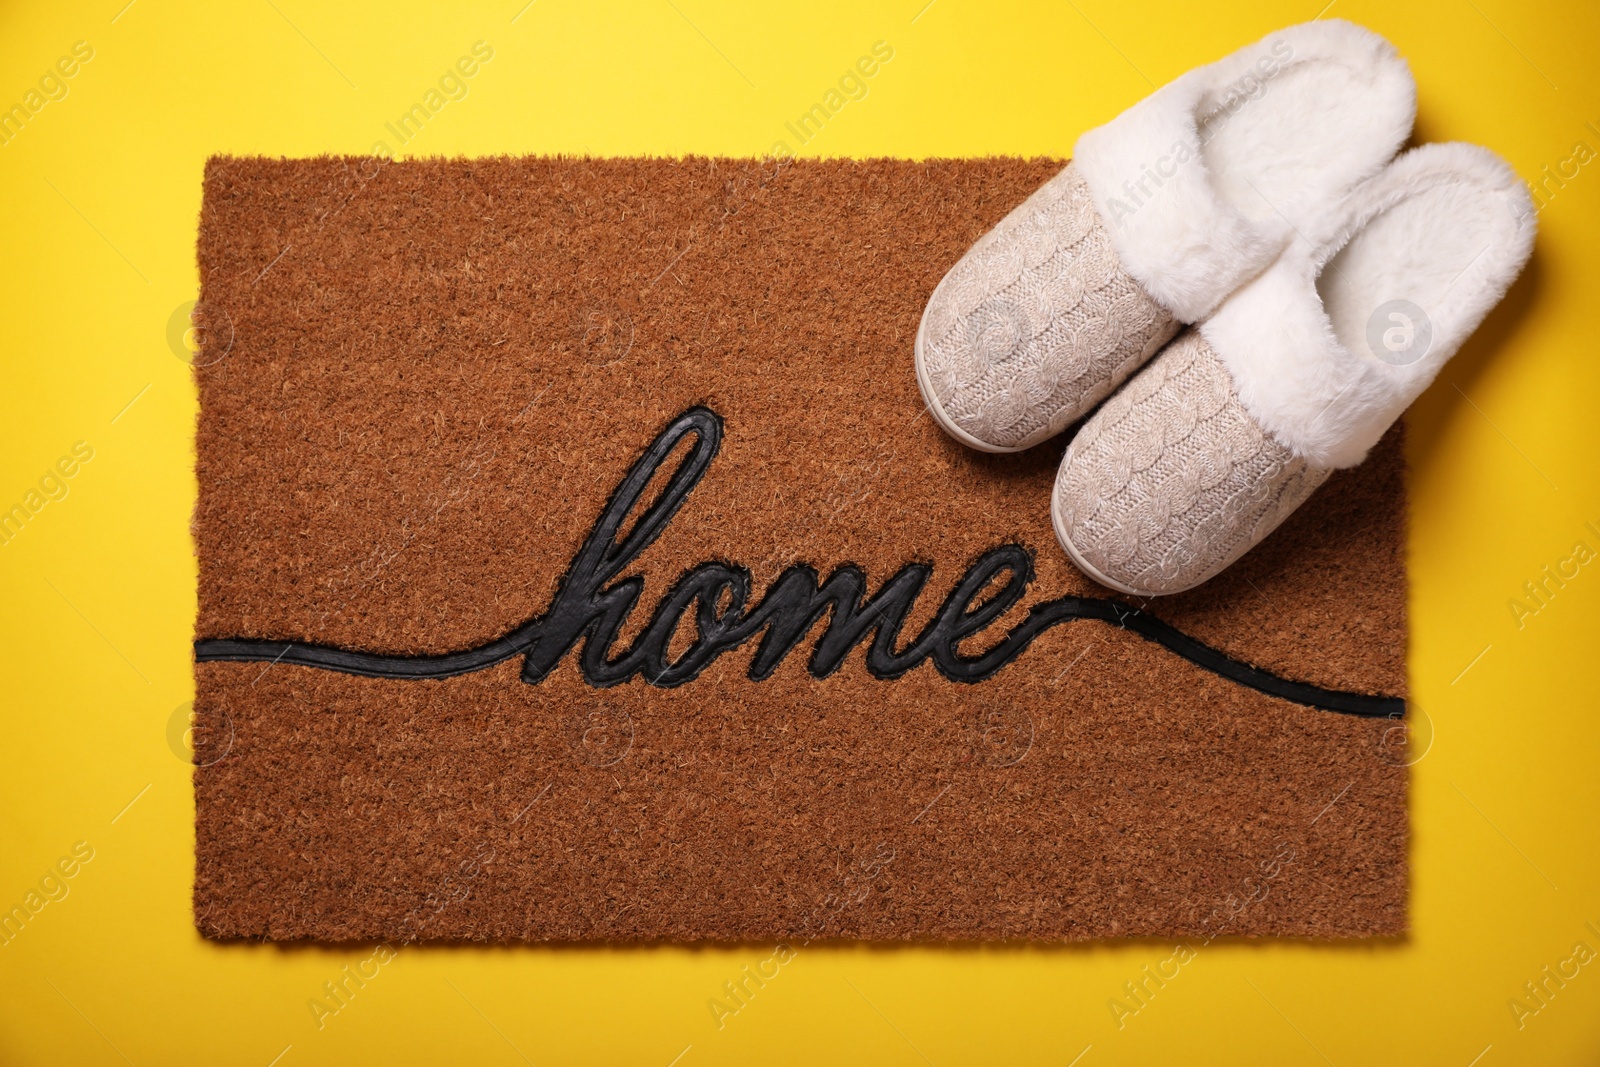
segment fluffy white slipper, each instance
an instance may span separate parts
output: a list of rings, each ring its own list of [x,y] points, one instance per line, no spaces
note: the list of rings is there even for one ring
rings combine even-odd
[[[1173,336],[1180,324],[1199,320],[1270,263],[1308,219],[1386,163],[1409,134],[1416,106],[1414,85],[1405,63],[1382,37],[1347,22],[1331,20],[1290,27],[1215,63],[1190,71],[1078,141],[1072,163],[980,239],[940,282],[926,307],[915,342],[917,376],[926,403],[943,428],[967,445],[995,453],[1021,450],[1056,434],[1088,412]]]
[[[1057,538],[1083,570],[1102,584],[1139,596],[1180,592],[1213,577],[1270,533],[1336,468],[1356,465],[1497,303],[1530,256],[1535,218],[1526,187],[1500,158],[1476,145],[1427,145],[1408,153],[1314,221],[1268,270],[1234,294],[1213,317],[1171,345],[1087,422],[1066,450],[1053,493],[1052,512]]]

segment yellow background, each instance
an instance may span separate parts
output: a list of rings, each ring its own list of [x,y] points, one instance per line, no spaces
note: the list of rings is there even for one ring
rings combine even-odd
[[[659,1067],[754,1062],[976,1063],[1571,1064],[1600,1062],[1600,963],[1590,963],[1520,1027],[1507,1003],[1600,926],[1600,720],[1600,563],[1590,563],[1520,626],[1507,603],[1600,526],[1595,316],[1600,260],[1600,163],[1590,163],[1547,198],[1531,270],[1412,413],[1412,692],[1431,746],[1414,767],[1413,934],[1400,943],[1212,943],[1120,1030],[1106,1002],[1173,948],[1157,941],[1060,947],[807,947],[719,1030],[706,1002],[772,948],[406,948],[319,1030],[306,1002],[371,948],[206,944],[191,927],[191,776],[168,727],[192,694],[189,644],[196,576],[189,535],[196,389],[168,339],[168,321],[196,292],[194,245],[203,162],[209,154],[365,153],[475,40],[495,56],[403,153],[762,154],[879,39],[895,56],[801,154],[900,156],[1069,153],[1076,137],[1178,74],[1282,26],[1318,16],[1320,3],[857,1],[774,6],[671,0],[600,6],[566,0],[449,5],[449,13],[393,2],[345,12],[308,0],[249,0],[233,5],[107,0],[94,4],[7,5],[0,15],[0,106],[17,101],[80,39],[95,55],[0,153],[4,387],[0,392],[0,509],[16,504],[78,440],[95,455],[0,553],[5,718],[0,907],[10,909],[80,840],[95,856],[0,954],[0,1062],[11,1064],[633,1063]],[[1475,140],[1499,150],[1530,181],[1600,142],[1600,11],[1591,3],[1337,1],[1326,10],[1386,33],[1410,60],[1420,89],[1419,140]]]

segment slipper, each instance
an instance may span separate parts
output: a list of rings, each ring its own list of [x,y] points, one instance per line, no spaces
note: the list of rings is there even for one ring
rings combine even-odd
[[[1224,569],[1270,533],[1336,469],[1355,466],[1434,377],[1504,294],[1530,256],[1535,225],[1528,189],[1502,159],[1477,145],[1444,144],[1417,147],[1357,189],[1202,325],[1176,340],[1087,421],[1066,450],[1052,496],[1052,519],[1059,541],[1080,568],[1100,584],[1137,596],[1163,595],[1192,588]]]
[[[938,284],[924,312],[915,341],[916,374],[926,404],[943,429],[968,446],[990,452],[1016,452],[1039,443],[1081,418],[1167,342],[1182,324],[1200,320],[1276,258],[1304,219],[1382,168],[1410,133],[1416,92],[1407,66],[1387,40],[1355,24],[1331,20],[1294,26],[1174,80],[1109,123],[1081,135],[1072,162],[977,242]]]

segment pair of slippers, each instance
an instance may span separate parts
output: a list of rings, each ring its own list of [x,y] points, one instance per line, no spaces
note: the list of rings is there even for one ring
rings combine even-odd
[[[939,283],[924,312],[915,343],[917,378],[930,412],[947,432],[971,448],[1010,453],[1036,446],[1085,418],[1065,452],[1053,490],[1051,520],[1061,545],[1084,572],[1104,586],[1141,597],[1181,592],[1213,577],[1266,537],[1336,469],[1356,465],[1498,302],[1531,255],[1535,219],[1529,193],[1506,163],[1485,148],[1459,143],[1423,145],[1394,158],[1412,132],[1416,89],[1406,63],[1383,37],[1350,23],[1330,20],[1291,27],[1168,84],[1109,123],[1081,135],[1070,164],[978,241]]]

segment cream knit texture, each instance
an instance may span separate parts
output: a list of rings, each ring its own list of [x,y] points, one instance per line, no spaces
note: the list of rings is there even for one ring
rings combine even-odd
[[[984,446],[999,451],[1021,450],[1054,435],[1086,414],[1174,335],[1180,324],[1120,267],[1106,228],[1078,171],[1070,164],[979,240],[946,276],[929,301],[919,340],[921,368],[938,415]]]
[[[1158,595],[1185,590],[1217,574],[1277,528],[1329,475],[1330,469],[1311,466],[1263,431],[1241,402],[1226,367],[1199,333],[1189,330],[1158,356],[1080,429],[1066,451],[1053,492],[1053,521],[1064,548],[1095,577],[1138,595]]]

